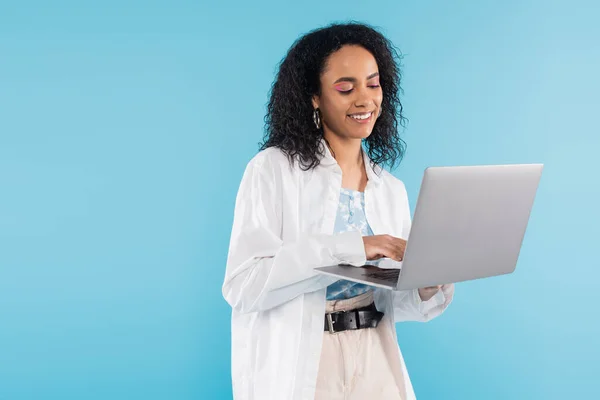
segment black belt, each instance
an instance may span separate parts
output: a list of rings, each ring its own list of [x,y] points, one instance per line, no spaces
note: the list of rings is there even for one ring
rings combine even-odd
[[[333,333],[339,332],[347,330],[352,330],[368,328],[376,328],[384,313],[377,311],[375,304],[371,303],[369,306],[358,308],[353,310],[334,312],[325,314],[325,323],[324,330]]]

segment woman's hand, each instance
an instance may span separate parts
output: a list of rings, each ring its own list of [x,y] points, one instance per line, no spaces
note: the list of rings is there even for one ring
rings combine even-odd
[[[390,235],[375,235],[371,236],[364,236],[363,239],[365,250],[367,260],[376,260],[385,257],[398,261],[402,261],[403,259],[406,247],[406,240],[394,237]],[[437,294],[437,293],[442,287],[442,285],[437,285],[418,289],[419,295],[422,301],[427,301]]]
[[[418,289],[419,295],[422,301],[426,301],[430,299],[437,294],[437,293],[442,287],[442,285],[438,285],[436,286],[432,286]]]
[[[374,235],[372,236],[364,236],[363,239],[365,250],[367,260],[375,260],[386,257],[398,261],[402,261],[406,247],[406,240],[394,237],[390,235]]]

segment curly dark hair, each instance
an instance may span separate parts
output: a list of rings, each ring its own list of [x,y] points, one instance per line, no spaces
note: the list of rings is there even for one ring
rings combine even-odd
[[[296,40],[279,66],[279,71],[271,89],[265,120],[265,135],[260,146],[261,150],[271,147],[277,147],[287,154],[291,162],[297,156],[302,170],[309,170],[319,165],[319,155],[323,157],[325,149],[318,146],[323,135],[322,129],[317,129],[313,122],[313,108],[311,100],[314,95],[320,94],[320,76],[324,69],[328,57],[345,45],[360,45],[374,56],[379,69],[380,83],[383,93],[382,114],[376,121],[371,135],[364,140],[366,150],[373,164],[394,168],[402,159],[407,145],[398,135],[398,125],[404,126],[403,107],[399,97],[402,92],[400,85],[401,75],[399,64],[401,56],[390,41],[374,28],[365,24],[352,22],[341,24],[333,24],[310,32]]]

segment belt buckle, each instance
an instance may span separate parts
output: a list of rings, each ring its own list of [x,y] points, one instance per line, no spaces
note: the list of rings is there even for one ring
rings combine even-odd
[[[336,323],[332,320],[331,313],[326,313],[326,317],[328,326],[329,333],[332,334],[336,333],[334,329],[333,324]]]

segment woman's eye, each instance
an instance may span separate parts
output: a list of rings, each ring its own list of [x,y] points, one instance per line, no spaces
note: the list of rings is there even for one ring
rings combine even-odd
[[[352,85],[344,84],[340,84],[342,85],[337,85],[336,84],[335,89],[341,93],[349,93],[353,90],[353,86]]]
[[[350,94],[355,89],[352,87],[336,87],[336,90],[342,94]],[[376,85],[369,85],[366,87],[373,89],[379,88],[381,86],[378,84],[374,84]]]

